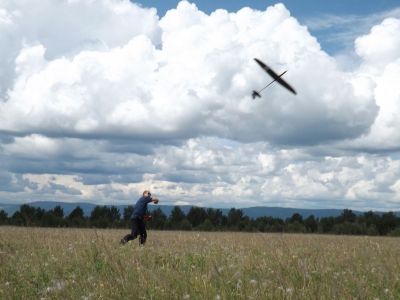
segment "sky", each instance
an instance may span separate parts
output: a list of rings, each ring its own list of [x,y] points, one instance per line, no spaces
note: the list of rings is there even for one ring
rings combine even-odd
[[[400,4],[396,1],[197,1],[59,0],[0,0],[0,153],[0,203],[23,203],[40,200],[108,204],[133,204],[145,188],[149,189],[165,204],[185,204],[214,207],[276,206],[306,208],[348,208],[360,210],[398,210],[400,206],[400,22]],[[251,100],[251,91],[265,86],[271,79],[253,61],[256,56],[278,72],[288,71],[283,77],[298,91],[296,97],[275,83],[264,91],[261,99]]]

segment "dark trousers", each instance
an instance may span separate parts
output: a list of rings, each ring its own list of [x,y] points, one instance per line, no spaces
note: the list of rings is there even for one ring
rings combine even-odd
[[[136,239],[139,234],[139,243],[142,245],[144,245],[146,241],[147,237],[147,234],[144,221],[142,219],[138,218],[133,218],[132,221],[132,226],[131,233],[126,235],[123,239],[125,240],[125,242]]]

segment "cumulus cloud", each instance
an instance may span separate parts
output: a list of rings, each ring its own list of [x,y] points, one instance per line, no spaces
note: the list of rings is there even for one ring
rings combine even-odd
[[[192,4],[184,0],[160,19],[154,9],[142,8],[127,0],[75,1],[46,1],[3,1],[0,6],[0,54],[0,165],[4,171],[0,175],[0,197],[11,200],[54,199],[73,201],[127,202],[149,188],[169,203],[188,203],[217,206],[281,205],[285,206],[374,208],[395,207],[399,202],[398,161],[381,153],[394,150],[400,141],[398,120],[400,91],[396,79],[400,74],[400,19],[388,18],[355,40],[355,52],[361,64],[344,71],[338,60],[324,52],[315,37],[280,3],[260,11],[244,8],[233,14],[221,9],[208,15]],[[289,70],[285,77],[299,92],[295,97],[277,85],[272,85],[257,102],[250,99],[251,90],[263,87],[271,79],[252,60],[258,57],[279,72]]]
[[[374,83],[374,89],[373,93],[375,101],[379,111],[368,133],[352,142],[352,146],[362,148],[371,151],[379,150],[386,151],[395,151],[399,149],[399,144],[400,140],[398,115],[400,114],[400,87],[398,80],[400,73],[400,19],[388,18],[381,23],[373,27],[369,33],[356,39],[355,44],[356,53],[362,58],[362,63],[357,71],[364,76],[370,78]]]
[[[400,199],[396,189],[399,175],[399,161],[370,154],[352,154],[337,156],[316,156],[303,150],[295,149],[278,149],[269,147],[264,144],[241,144],[231,148],[221,145],[213,140],[191,140],[185,146],[178,148],[169,146],[169,151],[164,150],[154,161],[161,173],[167,177],[162,179],[168,181],[169,174],[175,174],[175,167],[183,177],[186,172],[198,175],[197,181],[190,185],[183,181],[173,180],[182,187],[189,186],[185,191],[186,197],[190,198],[193,194],[197,192],[197,199],[205,199],[203,205],[207,205],[213,198],[227,206],[234,204],[238,206],[255,205],[262,203],[266,205],[271,205],[283,199],[286,206],[302,207],[323,207],[348,206],[363,209],[397,205]],[[207,199],[210,194],[214,197]],[[380,202],[383,196],[385,201]]]
[[[400,27],[400,19],[392,18],[386,18],[381,24],[373,26],[369,34],[357,38],[355,42],[356,53],[363,59],[364,64],[371,66],[384,66],[399,58],[400,40],[398,34]]]
[[[275,143],[301,145],[356,137],[366,132],[375,118],[376,106],[371,93],[358,93],[358,83],[347,74],[339,71],[333,60],[321,50],[316,40],[294,19],[283,5],[278,4],[262,12],[245,8],[233,14],[220,9],[208,16],[197,9],[195,5],[182,1],[176,9],[168,12],[157,25],[161,31],[161,45],[159,49],[146,32],[127,41],[123,39],[118,45],[107,50],[81,50],[76,55],[57,57],[51,60],[45,56],[48,50],[39,40],[38,45],[22,47],[15,61],[15,78],[13,86],[7,94],[7,100],[0,104],[1,130],[27,134],[38,133],[46,135],[58,135],[84,137],[128,136],[136,139],[153,138],[168,140],[184,139],[203,135],[223,137],[246,142],[269,141]],[[287,78],[299,89],[299,96],[295,97],[278,88],[271,88],[268,94],[271,100],[254,102],[249,101],[249,90],[260,87],[269,79],[252,61],[252,57],[258,57],[273,65],[291,69]],[[122,26],[110,23],[118,29]],[[370,89],[372,85],[363,84]]]
[[[45,158],[37,162],[42,166],[42,172],[14,175],[10,172],[4,174],[0,183],[6,186],[13,180],[14,188],[20,186],[19,194],[34,200],[55,198],[67,201],[95,201],[99,203],[129,203],[145,189],[151,189],[154,194],[162,195],[164,203],[173,204],[178,201],[207,206],[240,207],[262,205],[278,205],[300,207],[349,207],[361,209],[394,208],[400,202],[399,189],[400,164],[398,160],[371,154],[352,154],[337,156],[316,156],[301,149],[281,149],[269,146],[264,143],[229,143],[216,138],[190,139],[181,146],[160,146],[152,156],[126,155],[121,156],[98,150],[94,151],[92,161],[103,165],[102,168],[88,168],[87,173],[82,170],[89,158],[80,162],[72,160],[77,168],[71,170],[72,175],[50,173],[69,169],[61,163],[53,168],[47,168]],[[0,196],[8,195],[5,189],[1,188]]]
[[[137,35],[144,34],[150,38],[156,43],[159,39],[158,19],[155,9],[147,9],[132,5],[129,1],[109,0],[91,1],[87,0],[77,1],[53,1],[49,0],[37,1],[21,0],[23,1],[3,0],[0,5],[0,42],[2,46],[0,50],[0,93],[4,98],[8,89],[12,88],[15,75],[15,60],[24,46],[41,45],[46,49],[46,57],[50,60],[64,56],[72,56],[86,49],[108,49],[126,43]]]

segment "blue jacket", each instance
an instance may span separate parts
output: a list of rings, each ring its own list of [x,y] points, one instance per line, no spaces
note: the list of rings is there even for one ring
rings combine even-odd
[[[145,214],[146,214],[147,210],[147,206],[152,200],[151,196],[142,196],[136,203],[134,207],[133,214],[133,218],[138,218],[142,219]]]

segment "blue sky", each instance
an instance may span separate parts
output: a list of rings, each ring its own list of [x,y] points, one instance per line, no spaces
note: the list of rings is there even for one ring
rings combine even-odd
[[[376,1],[354,0],[323,1],[309,0],[274,1],[256,0],[249,1],[241,0],[222,0],[216,1],[196,0],[191,2],[196,4],[202,11],[209,13],[217,9],[222,8],[233,12],[247,6],[259,10],[265,10],[266,7],[279,3],[284,3],[287,8],[291,11],[294,16],[300,19],[316,15],[317,14],[338,14],[336,15],[351,14],[362,15],[375,13],[380,11],[389,10],[399,6],[399,2],[396,0],[384,0]],[[176,7],[180,0],[161,0],[157,1],[151,0],[142,0],[138,1],[132,1],[140,3],[144,6],[149,7],[156,7],[160,16],[163,16],[167,10]]]
[[[19,203],[42,200],[112,204],[130,204],[147,188],[167,204],[191,204],[214,207],[281,206],[287,207],[398,210],[400,206],[400,91],[400,1],[283,1],[283,4],[273,1],[140,1],[141,5],[128,0],[25,1],[1,0],[0,5],[0,138],[0,203]],[[278,72],[287,71],[285,78],[297,91],[296,97],[276,84],[263,91],[262,98],[252,101],[251,91],[265,86],[270,79],[254,61],[256,56]]]

